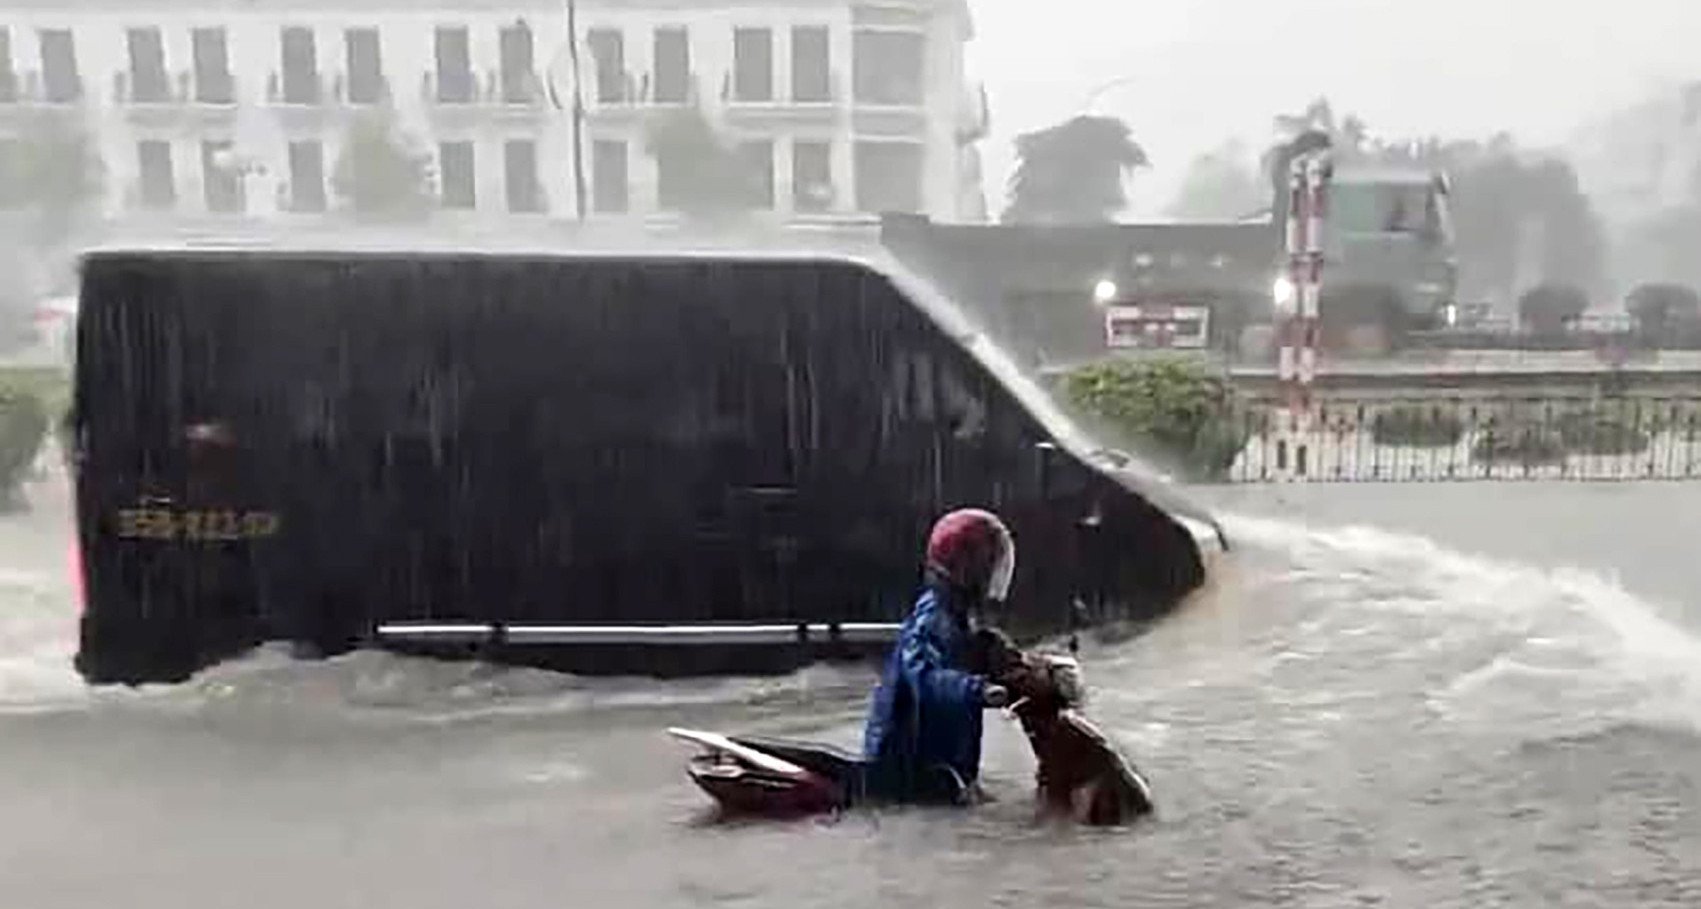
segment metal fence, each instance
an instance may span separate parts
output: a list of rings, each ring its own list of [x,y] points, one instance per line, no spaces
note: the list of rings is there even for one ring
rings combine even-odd
[[[1701,395],[1678,398],[1440,400],[1432,398],[1321,401],[1302,432],[1283,424],[1273,408],[1259,408],[1234,420],[1240,444],[1222,477],[1228,482],[1247,483],[1289,481],[1331,482],[1513,480],[1661,480],[1701,479]]]

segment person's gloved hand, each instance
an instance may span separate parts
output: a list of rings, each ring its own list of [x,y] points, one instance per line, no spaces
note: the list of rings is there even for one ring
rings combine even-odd
[[[989,682],[983,686],[983,703],[985,707],[996,709],[1008,706],[1010,698],[1008,689],[1002,685]]]

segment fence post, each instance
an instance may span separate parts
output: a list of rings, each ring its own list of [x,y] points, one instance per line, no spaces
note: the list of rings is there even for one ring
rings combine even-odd
[[[1278,461],[1277,480],[1304,480],[1319,460],[1311,449],[1311,386],[1315,377],[1319,336],[1319,310],[1324,259],[1323,230],[1331,158],[1324,149],[1297,156],[1290,166],[1290,200],[1285,227],[1288,281],[1292,291],[1290,300],[1276,299],[1279,338],[1277,376],[1280,393],[1275,430],[1279,448],[1287,450],[1292,456]]]

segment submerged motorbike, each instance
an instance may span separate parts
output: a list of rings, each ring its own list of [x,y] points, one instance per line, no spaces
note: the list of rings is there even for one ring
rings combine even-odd
[[[998,630],[982,629],[975,633],[971,668],[1008,689],[1012,699],[1005,711],[1022,725],[1036,759],[1037,802],[1044,813],[1092,825],[1120,825],[1153,812],[1150,786],[1117,745],[1081,712],[1085,694],[1079,662],[1073,655],[1022,651]],[[770,737],[736,736],[683,728],[669,728],[669,735],[698,747],[687,768],[690,778],[729,815],[764,817],[795,817],[840,811],[862,802],[863,758],[829,745]]]

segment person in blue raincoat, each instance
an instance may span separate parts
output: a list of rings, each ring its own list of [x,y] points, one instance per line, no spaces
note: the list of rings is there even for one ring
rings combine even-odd
[[[997,516],[981,509],[960,509],[940,517],[931,531],[926,550],[926,581],[888,657],[872,699],[865,732],[865,796],[884,801],[964,803],[969,798],[978,777],[984,709],[1004,706],[1009,696],[1004,688],[966,670],[970,637],[970,616],[1005,598],[1014,572],[1015,546],[1009,530]]]

